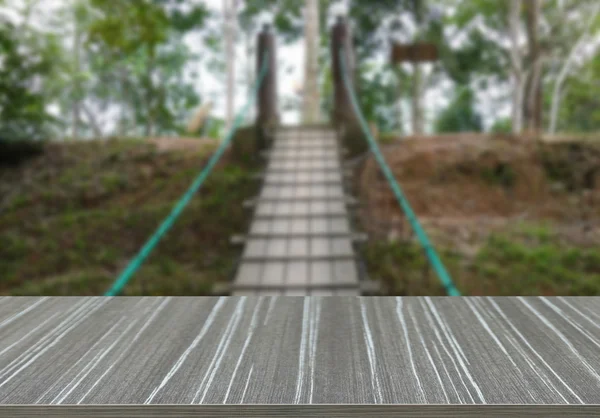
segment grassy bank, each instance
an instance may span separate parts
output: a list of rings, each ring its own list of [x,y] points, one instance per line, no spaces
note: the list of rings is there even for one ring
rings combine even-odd
[[[445,142],[432,140],[410,141],[386,150],[386,158],[408,199],[429,235],[461,293],[471,295],[600,295],[600,141],[580,141],[545,143],[491,141],[470,135]],[[372,159],[357,174],[357,187],[363,209],[360,215],[363,227],[371,238],[364,251],[370,276],[383,282],[387,294],[414,295],[441,295],[446,294],[434,272],[430,270],[422,249],[412,237],[407,221]]]
[[[42,155],[18,167],[0,167],[0,189],[4,191],[0,211],[0,293],[16,295],[98,295],[107,290],[117,275],[170,211],[174,203],[187,189],[206,161],[215,144],[160,152],[156,145],[138,140],[114,140],[107,142],[64,144],[51,144]],[[229,244],[230,236],[246,229],[247,215],[240,203],[254,194],[257,184],[251,177],[253,166],[236,164],[225,156],[173,227],[126,288],[125,295],[209,295],[214,283],[228,279],[239,250]]]
[[[439,249],[441,257],[456,285],[463,295],[498,295],[502,296],[521,295],[600,295],[600,247],[581,248],[562,242],[548,225],[526,223],[504,232],[492,233],[473,256],[445,247]],[[386,293],[396,295],[445,295],[444,291],[435,273],[428,265],[427,259],[420,245],[414,242],[389,242],[382,241],[370,243],[365,252],[367,264],[371,277],[380,280],[384,284]]]

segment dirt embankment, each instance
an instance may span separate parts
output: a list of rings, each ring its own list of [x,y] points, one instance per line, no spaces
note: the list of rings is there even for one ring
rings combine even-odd
[[[419,219],[440,251],[452,253],[462,258],[461,263],[467,266],[489,247],[491,241],[500,236],[521,244],[523,229],[544,228],[553,238],[546,244],[585,251],[600,247],[600,141],[585,140],[537,141],[531,138],[493,138],[486,136],[468,134],[435,138],[406,139],[401,142],[383,147],[386,159]],[[393,243],[411,242],[411,231],[392,193],[374,160],[368,159],[361,168],[356,179],[361,201],[364,205],[361,214],[362,223],[375,241]],[[464,277],[465,271],[455,272]],[[600,291],[600,275],[597,286]],[[484,292],[480,288],[473,293]]]
[[[33,295],[98,295],[106,291],[121,270],[170,212],[176,200],[186,191],[205,163],[216,142],[190,139],[157,138],[146,140],[120,140],[56,143],[46,144],[43,153],[17,165],[0,166],[0,294]],[[213,283],[229,279],[238,250],[230,246],[229,237],[245,229],[247,214],[242,207],[242,201],[253,194],[258,183],[250,178],[251,168],[232,163],[227,153],[178,220],[125,289],[126,295],[199,295],[210,294]]]

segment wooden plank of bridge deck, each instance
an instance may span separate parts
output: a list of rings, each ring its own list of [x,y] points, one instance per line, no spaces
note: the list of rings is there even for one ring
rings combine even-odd
[[[278,288],[284,294],[311,294],[315,292],[333,294],[338,291],[359,293],[357,271],[349,221],[349,214],[344,202],[345,195],[342,180],[339,148],[333,132],[325,130],[301,130],[280,131],[274,142],[267,165],[265,181],[256,201],[255,217],[251,224],[238,272],[234,281],[234,294]],[[339,286],[353,287],[339,290]],[[256,238],[251,235],[256,233],[261,238]]]
[[[350,225],[348,219],[342,218],[314,217],[316,218],[294,219],[287,218],[266,220],[264,219],[258,219],[252,222],[250,229],[250,234],[258,234],[262,235],[271,233],[275,235],[285,234],[291,238],[298,236],[329,234],[351,234]]]
[[[330,172],[320,171],[310,171],[306,172],[298,172],[276,173],[267,173],[265,179],[265,185],[268,185],[272,183],[288,183],[292,185],[299,183],[317,183],[330,182],[339,184],[341,186],[343,183],[341,173],[329,171]]]
[[[354,297],[294,298],[249,297],[199,298],[94,298],[90,297],[16,298],[0,298],[0,404],[191,404],[257,404],[470,404],[600,404],[600,356],[597,349],[600,342],[600,297],[582,298],[358,298]]]

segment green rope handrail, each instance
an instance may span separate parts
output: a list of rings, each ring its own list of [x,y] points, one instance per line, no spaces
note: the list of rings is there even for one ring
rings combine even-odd
[[[420,224],[408,201],[402,191],[392,172],[388,166],[375,140],[361,111],[347,73],[347,69],[342,49],[339,49],[339,57],[342,76],[345,87],[349,94],[352,106],[359,120],[362,129],[369,143],[370,149],[389,183],[397,200],[405,213],[410,224],[416,234],[425,253],[446,291],[449,296],[461,296],[459,292],[424,230]]]
[[[171,212],[163,221],[154,233],[118,277],[111,287],[105,294],[105,296],[114,296],[119,295],[131,278],[163,237],[173,225],[188,203],[204,182],[226,149],[243,120],[250,107],[255,101],[260,87],[266,75],[269,66],[268,61],[269,54],[267,52],[262,61],[260,72],[255,84],[252,95],[242,110],[236,117],[228,133],[208,162],[204,169],[201,171],[187,191],[174,206]]]

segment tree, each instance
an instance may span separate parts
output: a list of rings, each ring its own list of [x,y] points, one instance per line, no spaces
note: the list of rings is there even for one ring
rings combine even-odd
[[[570,76],[566,79],[564,83],[566,87],[562,92],[559,111],[557,112],[555,129],[558,131],[575,132],[600,132],[600,55],[596,55],[593,59],[580,68],[577,73]],[[548,93],[548,100],[551,100],[550,93]]]
[[[539,20],[542,0],[527,0],[525,4],[528,51],[528,59],[531,67],[525,88],[526,94],[526,100],[523,107],[525,125],[526,129],[535,132],[539,132],[542,127],[542,58],[539,40]]]
[[[424,125],[422,99],[424,94],[423,75],[423,70],[422,65],[418,63],[413,63],[412,95],[411,99],[412,109],[412,126],[414,134],[419,135],[424,132]],[[426,6],[426,0],[413,0],[411,5],[416,25],[416,30],[415,41],[417,42],[424,39],[426,30],[424,15]]]
[[[304,123],[310,124],[318,122],[320,111],[320,100],[318,80],[319,80],[319,67],[318,63],[319,51],[319,11],[318,0],[306,0],[305,7],[305,16],[304,20],[305,30],[305,69],[304,94],[302,115]]]
[[[553,84],[555,108],[551,113],[556,111],[563,81],[572,69],[575,58],[580,56],[581,46],[577,39],[590,39],[597,35],[587,28],[597,28],[597,14],[598,2],[594,0],[511,0],[503,3],[493,0],[474,0],[457,2],[458,9],[454,19],[459,27],[463,27],[469,38],[476,35],[487,40],[486,52],[491,51],[497,59],[498,65],[489,75],[495,75],[498,80],[503,80],[507,74],[511,81],[511,91],[512,125],[514,133],[519,133],[525,128],[539,129],[542,119],[543,103],[541,99],[544,85]],[[552,121],[555,117],[551,116],[549,129],[552,133]],[[590,27],[584,22],[592,22]]]
[[[511,118],[502,118],[496,120],[491,127],[490,130],[491,133],[500,134],[510,134],[512,131],[512,122]]]
[[[435,131],[442,133],[465,132],[480,132],[483,130],[482,117],[474,108],[474,92],[467,86],[461,86],[455,90],[454,97],[448,106],[438,117],[435,123]]]
[[[58,40],[53,37],[40,37],[34,30],[27,26],[27,19],[20,25],[15,24],[7,19],[0,16],[0,84],[0,140],[40,140],[48,138],[52,133],[58,122],[47,110],[48,98],[44,90],[44,79],[52,74],[56,68],[56,63],[60,57]]]
[[[304,24],[303,19],[304,2],[296,0],[253,0],[244,2],[244,6],[239,15],[240,23],[241,27],[258,27],[258,21],[266,11],[272,15],[272,23],[281,41],[285,43],[290,43],[300,39],[303,35]],[[332,0],[318,0],[319,13],[318,16],[320,29],[325,28],[325,20],[326,14],[322,13],[327,10]]]
[[[95,99],[105,103],[104,110],[117,104],[121,107],[119,129],[120,135],[138,134],[145,135],[181,133],[185,125],[185,113],[200,102],[192,87],[182,81],[181,74],[185,64],[194,58],[183,42],[183,34],[202,25],[208,12],[201,6],[186,10],[182,1],[153,0],[110,4],[100,0],[92,0],[93,7],[101,14],[91,25],[89,38],[85,45],[90,54],[91,65],[99,77],[90,95]]]
[[[254,0],[245,2],[240,14],[240,26],[246,30],[248,35],[258,28],[258,21],[264,12],[270,12],[273,16],[272,21],[279,40],[288,43],[298,40],[305,34],[305,42],[310,41],[306,54],[313,59],[305,61],[305,77],[308,70],[311,74],[305,81],[305,92],[312,91],[310,98],[306,93],[301,104],[303,118],[306,111],[315,112],[307,119],[314,118],[327,108],[329,98],[324,95],[322,101],[319,92],[319,80],[325,82],[330,67],[328,50],[329,40],[329,30],[326,24],[327,12],[334,0],[310,0],[310,3],[296,0]],[[306,6],[311,4],[311,18],[306,21]],[[306,33],[310,33],[310,38],[306,38]]]
[[[226,93],[227,98],[226,107],[226,129],[230,128],[234,116],[235,100],[235,52],[236,30],[236,22],[237,0],[223,0],[224,28],[226,69],[227,76]]]
[[[462,34],[458,31],[449,34],[448,27],[457,23],[441,10],[446,7],[455,6],[456,1],[448,0],[441,2],[433,0],[376,0],[369,3],[369,7],[359,0],[350,1],[350,15],[356,28],[354,40],[359,62],[367,61],[387,50],[391,39],[405,43],[411,43],[421,41],[431,42],[438,46],[440,59],[426,70],[424,65],[415,65],[409,70],[404,66],[395,66],[394,71],[397,79],[394,88],[397,94],[391,102],[377,104],[381,108],[396,105],[398,116],[397,126],[403,126],[400,110],[405,99],[409,98],[412,110],[411,124],[413,132],[423,132],[425,127],[423,98],[427,90],[447,76],[460,84],[468,84],[476,65],[489,65],[482,51],[485,51],[483,39],[479,36],[469,40],[467,44],[460,47],[451,46],[453,38]]]
[[[514,132],[520,132],[522,128],[522,107],[526,79],[522,40],[522,0],[511,0],[503,2],[499,2],[492,0],[474,0],[469,2],[457,2],[457,11],[453,20],[467,38],[472,38],[484,41],[487,47],[486,51],[491,52],[493,57],[497,62],[491,67],[483,68],[488,76],[495,76],[498,81],[510,80],[511,86],[511,96],[512,124]]]
[[[593,39],[600,29],[600,3],[596,3],[592,4],[589,13],[585,13],[582,17],[585,21],[584,25],[577,34],[577,38],[574,43],[570,43],[570,50],[563,61],[554,82],[549,122],[548,132],[551,134],[555,133],[557,128],[561,96],[566,80],[575,66],[575,62],[580,55],[582,49]]]

